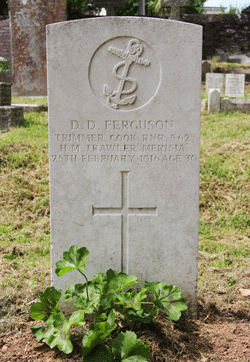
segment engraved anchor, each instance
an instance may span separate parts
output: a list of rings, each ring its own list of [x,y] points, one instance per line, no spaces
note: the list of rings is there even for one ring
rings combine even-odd
[[[112,90],[106,83],[103,88],[103,91],[107,98],[106,102],[108,106],[114,109],[118,109],[120,105],[121,106],[125,106],[134,103],[137,97],[135,94],[128,97],[122,98],[123,95],[134,93],[138,86],[137,81],[133,78],[128,76],[130,67],[134,62],[140,65],[149,66],[151,62],[147,60],[140,57],[143,51],[143,47],[138,39],[132,39],[128,42],[126,50],[121,49],[114,47],[109,47],[108,51],[116,55],[124,60],[115,65],[112,72],[115,77],[119,80],[119,84],[117,90]],[[126,83],[127,82],[133,83],[130,89],[125,89]],[[123,66],[122,74],[118,74],[118,70]]]

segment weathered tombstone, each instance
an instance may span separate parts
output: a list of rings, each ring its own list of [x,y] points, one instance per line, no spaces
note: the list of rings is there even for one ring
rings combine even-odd
[[[228,57],[228,61],[232,63],[237,63],[241,64],[248,65],[250,64],[250,57],[246,55],[232,55]]]
[[[90,252],[86,270],[88,277],[92,278],[95,273],[105,271],[109,268],[136,275],[142,285],[146,281],[162,281],[179,286],[187,300],[192,312],[196,312],[196,295],[198,236],[199,156],[201,48],[202,28],[196,25],[160,19],[128,17],[106,17],[97,19],[89,19],[51,25],[47,27],[50,158],[51,222],[52,252],[52,284],[59,288],[80,280],[77,273],[58,278],[55,274],[55,263],[62,258],[62,253],[75,243],[79,246],[86,246]]]
[[[206,90],[207,94],[209,93],[209,89],[217,89],[217,87],[220,91],[220,93],[222,96],[225,92],[225,74],[217,73],[207,73],[206,76]]]
[[[209,90],[208,103],[208,112],[211,113],[216,113],[220,112],[220,90],[218,89],[211,89]]]
[[[211,65],[209,61],[205,60],[203,61],[202,62],[202,81],[205,81],[206,77],[206,74],[211,72]]]
[[[11,84],[4,83],[0,82],[0,130],[4,131],[5,130],[10,127],[17,125],[21,125],[21,124],[23,120],[23,108],[21,107],[15,106],[11,106]]]
[[[245,91],[245,74],[226,74],[226,78],[225,95],[227,96],[236,98],[237,97],[244,97]]]
[[[190,5],[190,0],[162,0],[161,3],[161,7],[170,7],[171,9],[170,18],[173,20],[180,20],[180,11],[181,7],[186,7]]]
[[[33,0],[8,0],[11,29],[12,67],[13,83],[12,94],[22,96],[43,96],[47,94],[47,80],[46,57],[46,36],[45,25],[66,20],[66,0],[55,1]]]

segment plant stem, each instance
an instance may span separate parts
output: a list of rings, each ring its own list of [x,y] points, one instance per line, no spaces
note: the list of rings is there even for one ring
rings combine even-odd
[[[86,276],[81,270],[77,269],[84,277],[86,281],[86,286],[87,300],[89,301],[88,285],[88,280]]]

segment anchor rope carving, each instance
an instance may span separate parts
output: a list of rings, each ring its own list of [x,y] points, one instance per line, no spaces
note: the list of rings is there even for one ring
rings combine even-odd
[[[123,95],[131,94],[135,92],[138,86],[138,82],[133,78],[129,76],[129,71],[132,64],[134,63],[145,66],[149,66],[151,62],[147,60],[140,57],[144,50],[142,45],[138,39],[131,39],[127,45],[126,50],[121,49],[114,47],[109,47],[108,51],[124,60],[115,65],[113,69],[112,73],[119,82],[118,87],[116,90],[111,89],[107,84],[104,85],[103,90],[104,93],[107,97],[106,103],[110,108],[117,109],[121,106],[129,105],[134,103],[138,95],[135,94],[127,97],[123,97]],[[125,90],[125,86],[127,82],[131,83],[131,88]],[[118,72],[118,70],[123,67],[121,75]]]

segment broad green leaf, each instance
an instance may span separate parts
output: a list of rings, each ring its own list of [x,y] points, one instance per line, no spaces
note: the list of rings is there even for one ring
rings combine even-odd
[[[105,338],[109,336],[116,327],[116,324],[109,324],[107,321],[105,322],[92,323],[89,328],[89,330],[84,336],[82,341],[83,345],[82,353],[83,357],[87,356],[93,349],[96,346],[104,340]]]
[[[116,312],[115,309],[112,309],[109,314],[107,318],[107,322],[111,325],[114,325],[115,323],[116,318],[115,315]]]
[[[63,253],[63,260],[60,261],[56,263],[56,269],[55,271],[58,276],[61,276],[68,272],[76,269],[82,272],[86,271],[85,270],[85,263],[89,255],[89,251],[84,247],[77,249],[77,244],[70,247],[69,249],[70,250]]]
[[[94,313],[95,309],[94,304],[93,306],[94,302],[91,300],[87,300],[87,298],[80,296],[75,300],[74,305],[75,306],[82,309],[84,313],[90,314]]]
[[[119,274],[118,272],[111,269],[109,269],[106,274],[106,282],[104,286],[103,293],[105,297],[101,300],[101,304],[104,309],[106,309],[110,308],[113,301],[116,297],[116,293],[121,291],[123,289],[132,285],[134,285],[138,283],[136,276],[130,276],[126,274],[121,272]]]
[[[151,323],[154,318],[156,314],[154,311],[148,312],[147,312],[142,309],[141,309],[137,311],[133,310],[129,310],[128,313],[128,317],[130,322],[137,322],[135,321],[142,323]]]
[[[122,290],[123,289],[132,285],[138,284],[138,281],[136,276],[132,275],[128,275],[124,273],[121,272],[119,273],[111,269],[110,268],[107,272],[107,283],[105,286],[105,293],[107,294],[111,293],[115,293]]]
[[[117,304],[121,305],[126,308],[132,308],[135,310],[140,310],[141,308],[141,300],[142,300],[148,297],[147,296],[145,292],[146,290],[146,288],[144,288],[138,293],[134,290],[119,293],[114,300],[114,303]]]
[[[38,292],[41,302],[35,303],[31,306],[30,315],[31,318],[35,320],[42,320],[47,321],[47,320],[52,313],[56,313],[58,312],[58,308],[62,293],[62,290],[57,290],[53,287],[47,287],[44,292]]]
[[[107,313],[100,313],[102,314],[98,315],[98,320],[96,321],[100,322],[103,321],[107,321],[108,316]]]
[[[173,285],[167,286],[165,282],[157,283],[153,282],[151,283],[145,282],[145,286],[148,290],[150,292],[155,296],[155,300],[153,302],[156,307],[160,310],[166,313],[172,320],[177,321],[180,317],[182,311],[187,309],[187,305],[185,299],[181,296],[181,292],[180,288]]]
[[[104,298],[100,300],[101,307],[105,310],[109,309],[110,308],[111,308],[112,303],[114,299],[115,299],[117,295],[115,293],[111,293],[107,295],[103,294],[106,296]]]
[[[120,361],[129,360],[128,358],[132,357],[139,356],[143,357],[142,361],[146,361],[149,359],[150,355],[150,351],[149,346],[143,344],[141,340],[136,338],[136,333],[128,331],[130,332],[123,333],[123,332],[119,333],[118,337],[112,341],[112,351],[115,357]],[[134,361],[136,361],[135,358]]]
[[[92,282],[97,288],[102,289],[105,283],[107,278],[106,277],[104,273],[99,273],[97,274],[92,278]]]
[[[149,359],[140,355],[134,355],[136,356],[131,356],[127,358],[122,360],[122,362],[147,362],[148,360]]]
[[[98,310],[100,306],[100,301],[102,297],[103,286],[102,277],[100,273],[100,279],[96,278],[90,282],[83,284],[74,284],[68,287],[64,294],[65,300],[70,301],[75,297],[77,297],[74,303],[74,305],[82,309],[87,313],[92,313],[94,310],[93,306]],[[87,285],[88,287],[88,295],[87,292]]]
[[[64,294],[64,297],[65,301],[70,301],[75,297],[83,293],[84,288],[84,284],[80,284],[82,283],[78,284],[73,284],[69,286],[66,290]]]
[[[82,310],[78,310],[74,312],[73,312],[69,319],[70,326],[71,325],[73,325],[84,326],[86,323],[84,319],[84,311]]]
[[[70,329],[71,325],[78,325],[82,326],[86,324],[84,320],[84,312],[80,310],[73,313],[68,321],[64,315],[64,314],[60,312],[52,314],[47,321],[47,327],[45,324],[31,327],[31,332],[35,335],[37,342],[42,341],[46,343],[50,348],[54,348],[56,346],[62,351],[67,354],[71,353],[73,349],[72,343],[70,339]]]
[[[47,329],[44,334],[43,341],[44,342],[49,345],[51,349],[55,347],[56,346],[62,351],[67,354],[71,353],[73,349],[73,347],[72,343],[70,339],[70,329],[71,325],[70,323],[63,314],[64,313],[59,312],[59,313],[51,315],[47,322],[48,324]]]
[[[83,286],[79,287],[79,285],[74,285],[76,286],[75,290],[74,288],[68,288],[66,292],[65,291],[67,298],[71,298],[73,295],[73,297],[77,295],[77,297],[74,303],[75,306],[80,308],[84,310],[85,312],[90,314],[94,312],[94,310],[99,310],[100,306],[101,306],[100,302],[102,295],[102,289],[101,291],[98,284],[93,284],[93,282],[89,282],[88,285],[88,294],[87,291],[87,286],[86,282]]]
[[[109,347],[105,345],[99,345],[91,351],[91,353],[87,356],[83,358],[83,362],[114,362],[114,359],[111,352]]]
[[[41,325],[31,326],[30,328],[32,332],[32,334],[36,337],[36,341],[38,342],[41,341],[44,336],[45,330],[45,326],[43,323],[42,325],[40,324]]]
[[[93,283],[92,281],[88,283],[88,289],[89,299],[92,300],[95,307],[98,308],[100,307],[100,301],[102,297],[102,293],[103,289],[102,286],[96,283]],[[84,295],[87,297],[86,289],[84,289]]]

